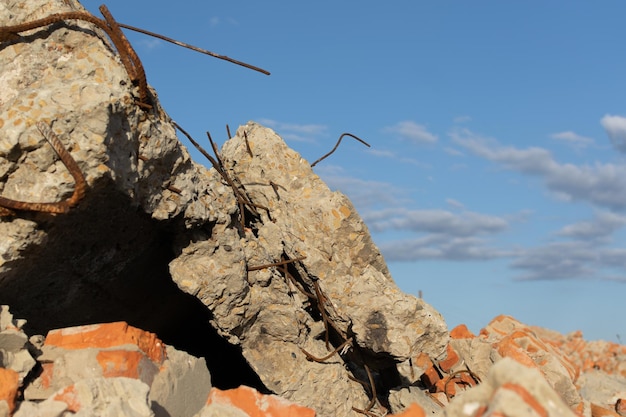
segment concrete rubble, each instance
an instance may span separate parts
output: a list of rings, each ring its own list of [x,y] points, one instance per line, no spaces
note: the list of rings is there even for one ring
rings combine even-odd
[[[621,415],[626,407],[626,347],[604,342],[585,342],[580,334],[564,335],[524,325],[505,315],[495,319],[476,336],[461,326],[449,331],[441,314],[422,300],[399,291],[357,211],[345,195],[330,190],[298,153],[288,147],[277,133],[254,122],[243,124],[212,158],[210,169],[192,160],[176,134],[177,127],[142,80],[138,64],[113,35],[111,23],[83,17],[81,4],[72,0],[6,0],[0,8],[0,305],[0,416],[256,416],[457,415]],[[53,23],[25,30],[6,27],[66,12]],[[51,128],[75,165],[55,149],[47,127]],[[8,307],[25,319],[15,320]]]
[[[16,351],[13,340],[0,337],[0,353],[14,348],[14,353],[33,354],[37,362],[24,378],[4,364],[0,371],[0,415],[21,417],[114,416],[183,416],[198,417],[221,416],[316,416],[330,415],[282,395],[264,393],[244,385],[230,389],[214,387],[204,359],[195,357],[165,344],[155,334],[132,327],[124,321],[51,330],[46,337],[33,337]],[[563,335],[540,328],[525,325],[508,316],[498,316],[475,336],[463,326],[451,330],[445,356],[435,359],[421,353],[412,358],[414,382],[407,381],[390,390],[387,398],[379,397],[390,415],[407,417],[428,416],[578,416],[591,417],[624,415],[626,398],[626,346],[600,341],[586,342],[579,332]],[[7,307],[3,306],[1,320],[24,339],[27,335],[14,324],[24,324],[25,320],[14,320]]]

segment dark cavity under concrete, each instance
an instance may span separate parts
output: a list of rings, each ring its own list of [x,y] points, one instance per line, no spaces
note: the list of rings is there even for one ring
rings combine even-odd
[[[167,344],[198,357],[204,357],[211,374],[213,386],[223,389],[246,385],[265,393],[269,392],[241,354],[240,349],[224,340],[210,324],[211,313],[198,299],[180,291],[170,277],[168,265],[173,258],[174,226],[157,223],[123,197],[116,195],[99,198],[97,202],[83,201],[80,208],[62,216],[26,213],[20,216],[35,220],[47,231],[49,239],[44,246],[30,249],[24,259],[12,263],[11,270],[0,275],[0,303],[9,305],[14,317],[29,320],[24,329],[28,335],[47,334],[48,330],[73,326],[118,321],[125,321],[131,325],[154,333]]]

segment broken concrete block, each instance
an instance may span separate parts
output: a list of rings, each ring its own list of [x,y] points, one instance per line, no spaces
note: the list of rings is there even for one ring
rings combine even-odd
[[[561,351],[538,337],[531,328],[508,316],[501,315],[493,319],[486,327],[481,330],[479,337],[490,344],[500,357],[508,357],[523,365],[539,369],[545,376],[548,381],[559,393],[572,409],[582,410],[582,398],[575,387],[575,382],[579,374],[579,368]]]
[[[82,379],[55,392],[47,399],[41,402],[24,401],[20,405],[14,417],[63,417],[71,415],[78,417],[155,417],[151,409],[148,394],[149,386],[136,379],[121,377],[113,378],[98,378]]]
[[[437,357],[443,352],[448,339],[447,328],[440,314],[422,300],[401,292],[391,278],[380,252],[373,243],[365,225],[348,199],[343,194],[331,191],[312,170],[310,164],[294,151],[273,131],[253,122],[237,129],[237,134],[223,145],[221,155],[225,172],[238,184],[244,184],[245,198],[253,203],[240,232],[234,232],[231,222],[215,225],[211,234],[198,234],[179,249],[180,255],[169,264],[172,278],[182,290],[200,299],[213,313],[213,323],[220,333],[232,343],[241,345],[243,355],[268,389],[293,401],[314,408],[319,415],[352,415],[352,407],[363,408],[370,400],[363,387],[349,378],[355,374],[367,382],[365,366],[375,373],[396,373],[396,365],[421,352]],[[332,333],[331,343],[326,343],[326,332]],[[330,352],[332,357],[322,361],[311,359],[325,357]],[[334,348],[341,352],[332,356]]]
[[[137,329],[123,322],[110,323],[75,327],[49,331],[42,348],[42,355],[37,359],[42,362],[43,372],[25,391],[25,398],[30,400],[47,398],[51,393],[80,380],[101,377],[128,377],[138,379],[150,385],[166,357],[165,346],[154,334]]]
[[[25,401],[21,401],[13,417],[65,417],[69,414],[71,415],[68,409],[68,404],[62,401],[57,401],[52,399],[48,399],[41,402]]]
[[[150,387],[149,397],[152,401],[155,417],[186,416],[190,417],[199,411],[205,404],[205,400],[211,390],[211,377],[207,368],[204,358],[196,358],[184,352],[177,350],[170,346],[166,346],[167,358],[160,368],[160,372],[156,375]]]
[[[410,409],[417,409],[413,405],[418,405],[420,410],[429,416],[439,413],[443,410],[443,406],[439,404],[422,389],[415,386],[411,386],[391,391],[388,399],[392,412],[397,413],[402,413],[407,411]]]
[[[613,374],[609,374],[600,370],[596,369],[583,372],[577,382],[580,394],[583,398],[593,404],[606,408],[615,410],[619,399],[626,397],[626,378]]]
[[[0,367],[10,369],[18,373],[21,382],[34,366],[36,362],[31,355],[27,347],[28,341],[28,336],[23,332],[22,327],[27,322],[24,319],[14,320],[7,304],[0,306]]]
[[[86,380],[93,381],[103,378],[115,378],[124,377],[138,380],[150,387],[150,400],[157,417],[163,417],[172,415],[191,416],[202,407],[211,387],[210,375],[204,359],[199,359],[165,345],[153,334],[133,327],[124,322],[116,322],[54,330],[49,333],[42,348],[42,354],[37,358],[42,363],[43,373],[26,388],[25,395],[26,400],[43,400],[49,398],[65,388]]]
[[[397,414],[392,414],[388,417],[424,417],[432,415],[424,410],[420,405],[416,403],[412,403],[403,411]]]
[[[153,417],[154,414],[150,407],[148,396],[149,387],[144,383],[136,379],[122,377],[102,378],[84,379],[64,388],[56,393],[50,398],[54,401],[67,403],[67,409],[77,416],[92,417]]]
[[[68,350],[73,350],[85,348],[108,348],[130,344],[134,345],[147,355],[150,359],[156,363],[162,363],[166,356],[165,349],[165,345],[159,340],[155,334],[130,326],[125,322],[116,322],[112,323],[107,323],[82,326],[53,330],[48,333],[44,342],[45,346],[52,346],[62,348]]]
[[[452,399],[444,411],[443,415],[453,417],[460,416],[511,415],[522,417],[549,416],[549,415],[575,417],[575,414],[546,380],[544,375],[536,368],[530,368],[523,365],[510,358],[504,358],[495,364],[490,370],[486,379],[479,385]]]

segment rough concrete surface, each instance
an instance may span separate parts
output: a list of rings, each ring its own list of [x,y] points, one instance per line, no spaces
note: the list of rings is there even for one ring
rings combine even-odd
[[[1,197],[26,202],[55,203],[71,196],[77,183],[35,124],[40,121],[51,127],[78,166],[87,183],[86,195],[68,213],[52,214],[29,209],[3,214],[0,228],[9,238],[3,243],[0,267],[0,300],[29,317],[29,329],[38,334],[55,328],[122,319],[164,335],[173,342],[199,349],[180,323],[192,322],[195,330],[226,339],[240,355],[237,367],[257,376],[256,387],[315,408],[322,415],[351,415],[371,401],[370,377],[382,396],[400,380],[395,365],[422,351],[434,356],[442,353],[448,337],[444,319],[423,301],[401,292],[392,280],[381,255],[351,203],[344,195],[329,190],[307,163],[274,132],[252,122],[245,125],[222,147],[220,166],[209,169],[192,161],[177,137],[174,125],[152,94],[139,104],[140,92],[109,39],[91,23],[74,19],[16,34],[10,32],[0,50],[0,88],[3,92],[0,104]],[[76,1],[6,1],[0,8],[0,25],[10,25],[82,8]],[[311,360],[310,355],[321,357],[341,346],[341,352],[323,361]],[[292,260],[285,268],[258,266]],[[88,350],[61,355],[66,359],[74,354],[89,357]],[[216,357],[205,344],[207,361]],[[143,367],[149,380],[149,365]]]
[[[144,98],[140,80],[101,27],[80,19],[64,19],[23,32],[2,28],[60,13],[84,10],[76,0],[6,0],[0,4],[0,301],[29,322],[15,319],[5,306],[0,312],[0,416],[131,415],[135,416],[264,415],[271,405],[277,415],[337,416],[438,413],[448,415],[593,415],[617,407],[624,397],[626,348],[613,344],[586,342],[578,335],[565,336],[529,327],[506,316],[496,317],[477,337],[461,327],[449,332],[442,316],[431,305],[399,290],[360,216],[345,195],[330,190],[301,156],[287,146],[278,133],[251,121],[241,125],[216,153],[210,168],[192,160],[177,137],[177,128],[150,89]],[[50,127],[78,168],[63,161],[38,123]],[[86,180],[86,190],[77,194],[76,168]],[[69,198],[72,206],[54,213],[46,210]]]

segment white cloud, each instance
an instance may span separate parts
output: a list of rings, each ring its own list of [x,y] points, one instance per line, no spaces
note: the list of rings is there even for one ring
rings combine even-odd
[[[447,200],[446,198],[446,203],[453,207],[457,208],[458,209],[463,209],[464,207],[464,205],[456,200],[449,198]]]
[[[569,239],[564,241],[557,241],[520,251],[519,256],[511,264],[511,268],[526,271],[517,279],[528,280],[582,279],[623,280],[626,275],[626,249],[610,246],[612,241],[611,236],[626,224],[626,216],[619,215],[611,212],[597,212],[591,220],[583,221],[568,225],[559,230],[555,235]]]
[[[579,135],[574,132],[570,131],[565,131],[563,132],[555,133],[549,136],[553,139],[559,140],[568,143],[578,149],[583,148],[594,143],[593,139]]]
[[[597,255],[598,251],[588,245],[590,244],[580,241],[570,241],[568,242],[557,242],[526,250],[522,257],[510,263],[513,268],[528,271],[518,278],[524,280],[580,279],[585,278],[592,278],[596,277],[597,265],[595,265],[598,259]]]
[[[516,279],[525,280],[552,280],[565,279],[608,280],[625,281],[626,273],[626,249],[610,247],[595,240],[588,240],[582,239],[560,242],[555,242],[526,250],[516,260],[511,263],[511,268],[526,271],[521,275]]]
[[[452,156],[464,156],[464,154],[460,151],[456,149],[449,147],[444,147],[443,150],[448,154]]]
[[[344,169],[340,167],[331,165],[318,166],[315,169],[318,174],[332,190],[337,190],[347,195],[355,206],[360,212],[364,212],[369,208],[376,206],[385,205],[397,205],[406,202],[402,196],[407,192],[392,184],[380,181],[373,181],[350,177],[346,175]]]
[[[547,188],[560,197],[572,201],[585,201],[603,207],[614,209],[626,209],[626,165],[609,163],[590,165],[561,164],[556,161],[548,150],[536,147],[521,149],[501,145],[495,141],[478,136],[465,129],[458,131],[452,132],[451,136],[455,142],[477,155],[500,164],[506,168],[541,177]]]
[[[626,276],[626,248],[606,248],[599,253],[599,259],[603,264],[607,266],[616,267],[622,269],[620,276]]]
[[[455,237],[451,238],[445,235],[431,235],[433,234],[413,239],[401,240],[383,243],[378,245],[386,260],[391,261],[441,260],[463,261],[478,260],[486,260],[512,256],[512,252],[499,249],[487,246],[484,240],[473,237]]]
[[[500,217],[465,211],[461,213],[453,213],[449,211],[440,209],[424,210],[388,209],[369,213],[363,216],[374,231],[396,230],[409,231],[421,233],[435,233],[456,236],[468,236],[493,233],[502,231],[508,227],[508,222]]]
[[[259,122],[260,123],[275,130],[277,134],[286,140],[301,142],[315,142],[317,137],[325,135],[327,130],[327,126],[318,124],[304,124],[286,123],[270,119],[260,119]]]
[[[412,121],[401,121],[394,125],[386,128],[383,130],[385,131],[397,134],[401,137],[401,139],[407,140],[414,144],[434,143],[438,141],[438,137],[427,130],[425,126],[416,123]]]
[[[610,212],[598,212],[593,220],[584,221],[568,225],[562,228],[557,234],[561,236],[577,239],[601,239],[606,238],[626,224],[626,217]]]
[[[626,117],[610,115],[605,115],[601,120],[601,124],[604,128],[616,149],[621,152],[626,152]]]

